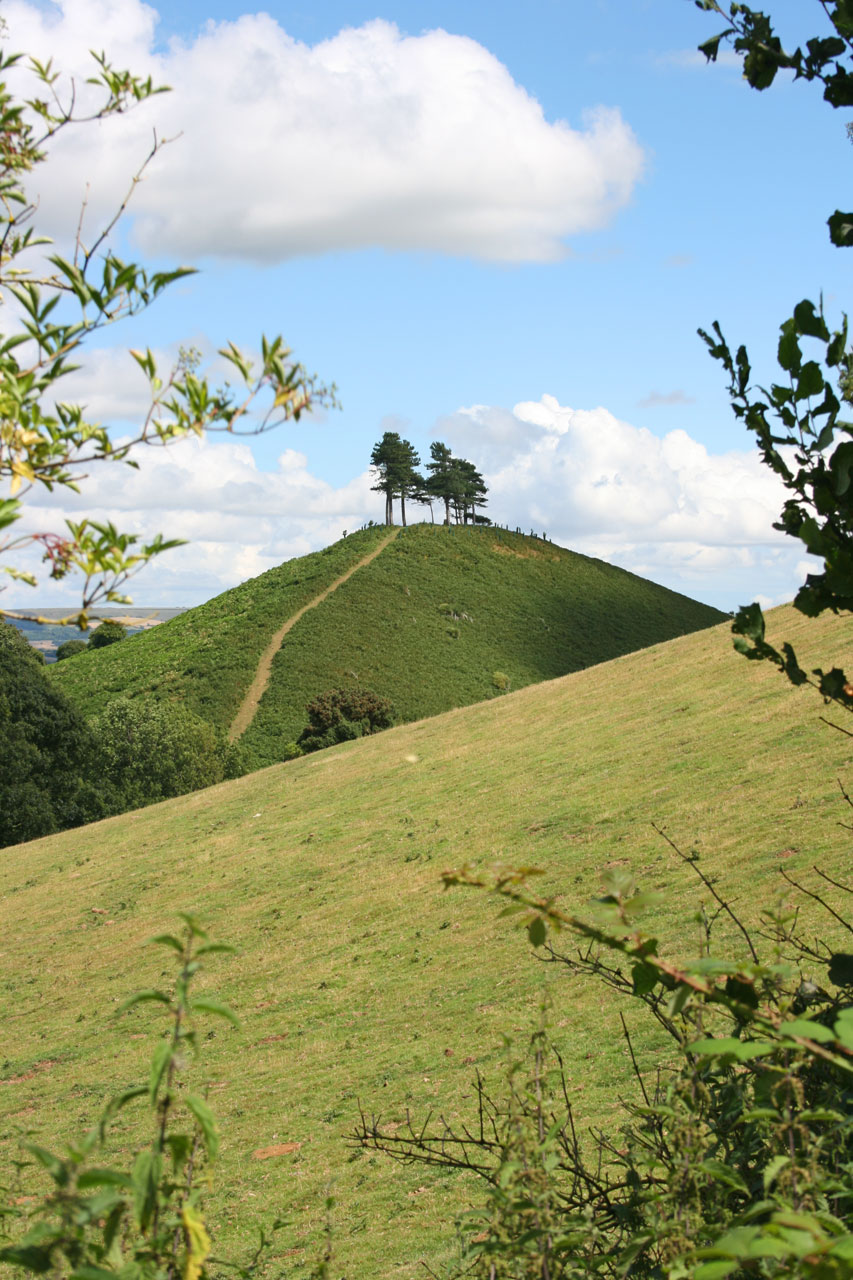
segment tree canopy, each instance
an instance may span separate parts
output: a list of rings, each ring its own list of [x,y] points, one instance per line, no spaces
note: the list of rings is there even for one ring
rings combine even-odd
[[[410,441],[401,438],[398,432],[386,432],[380,441],[376,443],[371,454],[371,467],[376,474],[376,483],[372,486],[373,490],[385,493],[385,525],[393,525],[393,502],[396,497],[400,500],[402,525],[406,525],[405,502],[407,497],[413,497],[422,487],[423,481],[415,469],[420,465],[420,458]]]
[[[477,467],[468,460],[454,457],[448,446],[441,442],[433,442],[430,447],[431,461],[426,465],[427,477],[419,474],[420,459],[412,444],[394,432],[386,432],[371,453],[371,466],[377,476],[373,490],[386,494],[385,524],[393,524],[393,501],[400,499],[402,525],[406,525],[405,503],[407,498],[428,506],[432,515],[432,502],[443,502],[445,512],[444,523],[489,523],[486,518],[477,514],[477,507],[486,506],[487,485]]]
[[[48,679],[42,659],[16,628],[0,621],[0,846],[18,843],[99,818],[110,810],[90,776],[94,739],[84,718]]]

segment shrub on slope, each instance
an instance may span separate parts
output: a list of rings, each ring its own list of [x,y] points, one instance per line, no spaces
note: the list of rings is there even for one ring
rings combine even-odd
[[[328,691],[311,701],[306,708],[309,722],[296,743],[303,753],[307,753],[382,731],[393,725],[393,706],[389,701],[365,689],[338,689]]]
[[[724,616],[718,611],[617,568],[535,538],[497,530],[423,525],[410,526],[373,562],[302,619],[286,638],[273,663],[270,683],[241,745],[256,768],[283,759],[283,749],[303,729],[305,704],[328,688],[355,685],[372,689],[393,701],[399,721],[410,721],[496,696],[494,671],[504,674],[512,689],[560,676],[653,644],[718,623]]]

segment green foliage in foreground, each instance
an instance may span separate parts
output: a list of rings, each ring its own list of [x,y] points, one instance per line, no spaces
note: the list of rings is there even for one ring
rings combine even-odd
[[[118,445],[107,425],[87,420],[86,406],[67,401],[61,380],[80,365],[86,343],[103,328],[144,312],[166,287],[193,272],[189,266],[154,272],[116,255],[112,234],[146,168],[167,141],[155,135],[151,150],[135,173],[128,173],[129,195],[89,233],[82,206],[71,261],[50,251],[30,177],[49,159],[49,149],[60,133],[121,114],[167,88],[111,64],[104,53],[93,53],[86,112],[81,112],[73,78],[65,78],[52,62],[0,50],[0,241],[0,302],[7,313],[13,300],[20,323],[0,335],[0,392],[3,404],[0,457],[0,573],[36,585],[36,576],[15,560],[25,547],[40,549],[51,578],[61,579],[76,569],[83,578],[82,608],[67,619],[83,626],[94,603],[130,601],[121,590],[147,561],[178,543],[158,535],[142,546],[137,536],[85,518],[66,522],[66,533],[15,530],[33,486],[77,488],[92,464],[127,462],[132,448],[143,442],[165,445],[210,431],[253,435],[298,418],[314,406],[335,404],[334,387],[323,387],[296,362],[280,337],[262,337],[260,370],[230,342],[218,351],[240,378],[215,390],[199,369],[199,353],[183,348],[173,369],[159,369],[151,350],[129,352],[148,381],[150,399],[140,423]],[[22,356],[20,343],[26,336],[34,348]]]
[[[461,1217],[465,1260],[452,1274],[491,1280],[621,1280],[747,1280],[847,1280],[853,1267],[853,956],[803,932],[796,911],[766,913],[761,940],[753,936],[701,870],[698,876],[742,936],[728,955],[713,948],[714,918],[704,914],[700,956],[675,964],[639,922],[650,902],[623,870],[605,876],[605,892],[586,916],[569,914],[529,888],[531,869],[501,871],[493,879],[467,869],[444,874],[444,884],[490,888],[508,903],[503,914],[520,912],[530,940],[548,959],[642,1004],[675,1044],[675,1061],[642,1070],[622,1019],[638,1090],[634,1103],[620,1102],[617,1122],[593,1133],[592,1147],[578,1136],[564,1060],[544,1030],[533,1035],[529,1054],[510,1063],[507,1093],[496,1098],[477,1079],[471,1119],[407,1120],[388,1127],[362,1114],[355,1136],[362,1149],[447,1172],[474,1175],[485,1188],[485,1204]],[[184,915],[184,936],[160,935],[153,940],[178,953],[180,968],[174,996],[158,989],[140,991],[118,1010],[149,1002],[167,1007],[172,1027],[153,1052],[148,1082],[113,1095],[98,1123],[62,1157],[29,1140],[23,1148],[54,1184],[44,1198],[11,1195],[0,1205],[1,1263],[58,1280],[202,1280],[225,1267],[246,1278],[264,1273],[273,1242],[257,1220],[259,1246],[244,1265],[225,1263],[212,1252],[216,1229],[202,1204],[221,1138],[206,1096],[187,1091],[188,1051],[198,1052],[196,1017],[213,1014],[239,1025],[227,1004],[189,992],[205,955],[232,949],[209,941],[193,917]],[[147,1096],[155,1133],[119,1167],[103,1163],[112,1122],[127,1105]],[[582,944],[578,952],[559,949],[563,931]],[[832,893],[853,895],[853,889],[823,876]],[[829,917],[844,921],[836,906],[818,896]],[[329,1248],[315,1275],[329,1275]],[[394,1180],[387,1166],[372,1176]],[[188,1131],[175,1130],[182,1110]],[[756,942],[770,946],[762,960]]]
[[[353,534],[323,551],[290,561],[152,629],[95,654],[79,655],[73,663],[57,664],[50,676],[86,715],[99,714],[114,698],[144,696],[148,701],[181,703],[222,731],[227,730],[254,675],[259,658],[277,628],[371,550],[388,532],[376,527]],[[302,727],[301,722],[290,735],[294,739]]]
[[[233,950],[223,943],[211,943],[196,919],[184,913],[182,935],[162,934],[151,940],[178,954],[178,972],[172,993],[157,989],[139,991],[119,1008],[119,1015],[142,1003],[165,1007],[169,1021],[166,1033],[157,1040],[146,1083],[126,1088],[112,1096],[96,1124],[79,1141],[70,1143],[62,1155],[27,1141],[24,1154],[45,1170],[53,1186],[42,1202],[27,1211],[15,1200],[0,1207],[0,1230],[4,1218],[13,1220],[2,1233],[13,1240],[0,1249],[0,1262],[25,1273],[92,1280],[121,1276],[125,1280],[198,1280],[214,1267],[226,1266],[240,1277],[254,1274],[271,1241],[261,1232],[259,1245],[246,1268],[211,1256],[212,1244],[204,1215],[204,1195],[210,1188],[220,1146],[216,1120],[204,1094],[187,1090],[200,1045],[198,1016],[217,1017],[239,1026],[229,1006],[194,992],[204,957]],[[152,1133],[147,1143],[119,1168],[108,1144],[116,1121],[127,1106],[147,1100]]]
[[[853,351],[849,350],[847,316],[833,332],[825,319],[822,295],[818,307],[808,299],[801,300],[781,325],[777,349],[780,381],[766,386],[752,384],[752,370],[746,346],[741,344],[734,354],[715,320],[711,335],[700,328],[699,333],[728,376],[728,391],[734,415],[754,434],[763,461],[781,480],[789,496],[774,527],[800,540],[809,554],[823,560],[821,570],[808,573],[794,600],[795,608],[813,618],[827,610],[850,615],[853,605],[853,424],[843,416],[853,400]],[[696,0],[697,7],[726,18],[726,28],[699,47],[709,61],[716,61],[721,41],[730,41],[743,58],[744,77],[752,88],[762,92],[771,86],[780,70],[792,71],[794,80],[822,82],[824,99],[833,109],[853,106],[853,8],[849,0],[831,0],[821,5],[834,33],[811,38],[791,52],[786,51],[767,14],[734,0],[726,6],[718,0]],[[842,668],[803,670],[789,641],[777,647],[767,643],[761,607],[756,602],[739,610],[733,626],[736,648],[751,660],[771,661],[795,684],[814,684],[827,700],[853,711],[853,684]],[[827,220],[831,242],[841,248],[853,246],[853,215],[836,209]]]
[[[607,989],[637,999],[674,1042],[674,1060],[640,1065],[623,1022],[637,1083],[634,1102],[621,1104],[616,1119],[584,1140],[575,1124],[566,1067],[557,1048],[543,1032],[534,1036],[530,1055],[511,1064],[508,1094],[495,1099],[478,1082],[476,1115],[458,1121],[410,1118],[388,1130],[361,1114],[360,1144],[406,1162],[474,1174],[486,1185],[485,1207],[467,1216],[465,1275],[490,1280],[581,1280],[585,1277],[714,1280],[754,1276],[809,1280],[844,1280],[853,1270],[853,954],[826,943],[825,928],[834,917],[853,935],[849,909],[853,888],[822,875],[817,899],[826,910],[824,927],[815,937],[801,927],[796,909],[765,911],[760,933],[752,933],[701,869],[698,876],[714,900],[714,913],[700,915],[702,945],[698,958],[675,964],[639,922],[651,901],[624,871],[611,871],[589,915],[572,915],[530,889],[531,869],[502,870],[493,878],[465,870],[445,874],[445,884],[492,888],[507,904],[503,914],[520,912],[530,940],[551,961],[592,977]],[[715,916],[728,915],[741,937],[726,950],[714,945]],[[578,950],[561,947],[561,933],[568,933]]]
[[[415,720],[497,696],[493,673],[501,672],[513,690],[575,671],[672,637],[713,625],[724,617],[718,611],[617,568],[531,537],[494,529],[420,524],[404,529],[380,556],[300,621],[286,637],[274,661],[270,682],[242,745],[259,767],[280,760],[282,745],[296,739],[303,728],[305,704],[331,687],[366,687],[391,700],[399,722]]]

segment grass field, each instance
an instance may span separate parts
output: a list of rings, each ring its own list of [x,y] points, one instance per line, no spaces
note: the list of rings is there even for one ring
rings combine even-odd
[[[109,1015],[136,988],[167,981],[163,952],[144,943],[182,908],[199,911],[216,937],[236,944],[239,953],[212,966],[207,985],[239,1011],[242,1031],[214,1022],[201,1059],[224,1138],[213,1213],[220,1250],[248,1249],[255,1224],[288,1212],[276,1259],[290,1274],[317,1252],[327,1188],[336,1196],[336,1273],[353,1280],[419,1276],[455,1255],[454,1214],[476,1190],[464,1181],[355,1154],[345,1140],[357,1117],[357,1100],[392,1119],[436,1109],[456,1118],[470,1108],[475,1065],[496,1085],[502,1076],[502,1032],[523,1039],[534,1026],[544,986],[553,994],[552,1030],[566,1057],[580,1124],[605,1117],[631,1088],[615,999],[561,969],[541,965],[491,900],[463,890],[439,891],[439,871],[467,861],[537,863],[573,909],[596,893],[605,866],[630,865],[643,885],[665,894],[655,922],[673,954],[694,948],[696,927],[689,919],[707,894],[650,827],[656,821],[730,892],[749,922],[782,890],[778,867],[806,874],[815,861],[832,874],[849,874],[849,842],[836,778],[851,780],[853,742],[819,722],[820,700],[732,652],[727,627],[717,627],[495,700],[402,727],[157,806],[5,851],[0,876],[0,1006],[6,1033],[0,1068],[0,1185],[6,1180],[21,1133],[32,1132],[49,1145],[81,1132],[113,1090],[144,1078],[157,1020],[146,1005],[116,1023]],[[849,659],[850,623],[808,622],[786,608],[772,613],[770,636],[791,638],[808,665]],[[115,1145],[126,1152],[139,1136],[127,1112]],[[655,1046],[639,1031],[635,1045],[645,1069],[653,1069]],[[283,1145],[290,1149],[266,1159],[252,1154]],[[625,1010],[636,1033],[636,1010]]]
[[[307,723],[306,703],[331,688],[357,685],[392,699],[399,721],[409,721],[498,696],[507,688],[516,690],[718,622],[720,612],[619,569],[536,538],[485,528],[418,525],[403,529],[378,555],[295,623],[273,659],[270,681],[241,743],[251,768],[279,762]],[[387,529],[364,530],[311,557],[292,561],[128,643],[58,665],[52,677],[86,714],[95,713],[115,696],[186,700],[192,710],[226,730],[250,687],[263,650],[284,623],[387,538]]]

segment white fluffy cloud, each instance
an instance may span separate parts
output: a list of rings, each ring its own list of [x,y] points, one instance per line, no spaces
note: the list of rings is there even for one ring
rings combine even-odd
[[[469,38],[437,30],[409,37],[390,22],[375,20],[310,47],[294,39],[267,13],[247,14],[232,22],[208,22],[195,38],[155,53],[156,11],[138,0],[55,0],[45,7],[23,0],[4,0],[3,12],[15,46],[56,60],[80,79],[91,72],[92,32],[113,60],[173,86],[174,91],[129,114],[59,138],[49,176],[41,176],[41,222],[57,234],[73,232],[78,205],[68,201],[88,180],[91,224],[113,207],[150,145],[153,125],[164,135],[183,135],[159,154],[133,199],[134,231],[144,250],[194,257],[209,254],[263,261],[364,246],[435,251],[501,261],[548,261],[565,254],[565,237],[602,226],[629,199],[643,168],[643,151],[617,109],[595,105],[583,113],[579,127],[546,119],[541,107],[486,48]]]
[[[680,428],[661,438],[617,419],[603,407],[587,411],[564,407],[547,394],[540,401],[521,403],[511,410],[476,405],[445,418],[438,425],[438,433],[457,454],[476,459],[490,487],[489,514],[497,523],[545,532],[556,542],[612,562],[726,609],[755,598],[760,591],[775,602],[792,597],[809,568],[800,545],[772,528],[786,496],[779,479],[763,465],[756,450],[714,455]]]
[[[64,519],[110,522],[144,542],[158,532],[187,540],[189,545],[170,551],[152,563],[129,589],[137,604],[193,605],[289,559],[329,544],[378,514],[366,473],[337,490],[309,472],[304,454],[288,448],[279,456],[276,471],[259,471],[249,444],[240,441],[192,438],[165,449],[140,447],[134,452],[140,468],[103,463],[93,467],[78,496],[68,491],[33,491],[26,501],[26,514],[16,527],[18,532],[64,531]],[[4,608],[59,605],[79,600],[79,577],[58,585],[44,578],[36,592],[23,586],[11,586],[3,595]],[[31,551],[26,567],[40,571]]]

